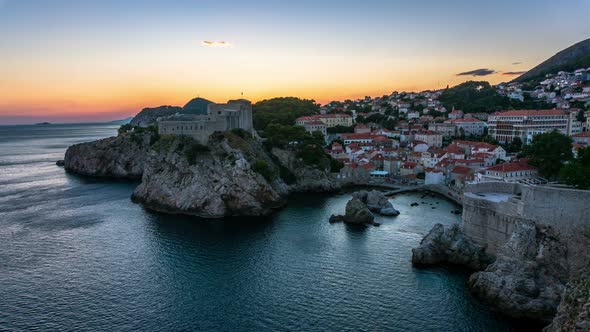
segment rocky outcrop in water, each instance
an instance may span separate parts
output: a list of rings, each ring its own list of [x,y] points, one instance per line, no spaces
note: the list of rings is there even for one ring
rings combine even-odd
[[[74,145],[68,148],[66,152],[63,164],[67,171],[87,176],[117,178],[136,179],[141,179],[150,146],[151,135],[147,133],[138,134],[134,133],[124,133],[116,137],[112,137],[92,142],[82,143]]]
[[[332,215],[329,220],[331,223],[338,222],[343,222],[351,224],[366,224],[379,225],[374,222],[374,216],[364,203],[360,199],[353,197],[347,204],[345,208],[345,215]]]
[[[182,107],[170,106],[159,106],[161,107],[149,108],[145,108],[140,112],[131,120],[130,125],[135,126],[143,127],[147,127],[151,124],[156,123],[157,117],[163,117],[173,115],[177,113],[182,113],[183,111]]]
[[[556,312],[568,278],[567,246],[551,227],[539,226],[532,223],[523,222],[517,226],[511,237],[498,253],[496,261],[481,272],[473,274],[469,280],[469,286],[473,293],[497,310],[517,318],[526,318],[541,321],[550,322]]]
[[[259,143],[253,140],[247,140],[228,132],[229,133],[215,133],[210,137],[208,147],[201,146],[188,137],[174,137],[160,140],[149,154],[144,170],[142,182],[133,193],[132,199],[153,210],[212,218],[227,216],[257,216],[269,214],[272,210],[284,204],[288,189],[277,175],[278,171]]]
[[[486,254],[484,248],[475,244],[461,232],[459,225],[456,224],[446,229],[442,224],[436,224],[431,230],[423,239],[419,247],[412,249],[412,264],[422,266],[446,264],[461,265],[474,270],[480,270],[486,267],[492,260],[490,256]]]
[[[367,207],[371,211],[378,214],[386,216],[395,216],[399,215],[399,211],[394,208],[392,204],[388,199],[383,193],[376,190],[368,191],[362,190],[353,194],[353,196],[363,202]]]

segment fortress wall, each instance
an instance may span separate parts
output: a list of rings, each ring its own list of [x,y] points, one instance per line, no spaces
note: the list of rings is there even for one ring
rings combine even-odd
[[[523,217],[545,224],[553,226],[558,229],[563,233],[571,232],[580,225],[590,225],[590,191],[547,187],[539,186],[527,186],[523,189],[522,198],[522,213]]]
[[[526,220],[517,215],[518,205],[513,202],[494,202],[467,192],[463,198],[463,202],[462,229],[464,233],[478,244],[486,246],[486,251],[490,254],[495,255],[497,251],[510,237],[517,223]]]
[[[567,189],[543,186],[529,186],[520,184],[485,182],[483,183],[469,184],[466,188],[463,200],[462,228],[465,234],[471,238],[477,243],[486,246],[487,253],[494,254],[509,238],[518,222],[532,221],[541,224],[551,225],[562,234],[567,237],[579,230],[581,225],[590,226],[590,191]],[[496,201],[477,195],[479,193],[503,193],[515,195],[508,199],[503,201]]]

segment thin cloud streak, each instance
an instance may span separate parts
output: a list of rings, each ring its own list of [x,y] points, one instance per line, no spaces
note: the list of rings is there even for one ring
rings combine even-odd
[[[224,41],[202,41],[201,43],[203,46],[216,48],[220,48],[231,47],[232,45],[231,43]]]
[[[522,64],[522,62],[513,62],[512,65],[517,65]]]
[[[507,76],[514,76],[521,75],[527,72],[528,71],[512,71],[508,72],[503,72],[502,75]]]
[[[459,73],[454,76],[487,76],[496,73],[496,71],[492,69],[482,68],[480,69],[478,69],[460,73]]]

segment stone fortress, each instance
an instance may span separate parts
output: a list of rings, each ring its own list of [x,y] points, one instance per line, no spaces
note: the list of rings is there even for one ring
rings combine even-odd
[[[207,114],[182,114],[178,113],[172,116],[162,117],[157,119],[158,131],[160,135],[185,135],[193,138],[202,144],[206,144],[210,135],[217,131],[225,131],[239,128],[253,134],[252,110],[252,106],[250,101],[242,99],[228,101],[226,104],[218,104],[212,103],[207,106]]]
[[[463,205],[462,228],[464,233],[476,243],[485,247],[489,254],[495,255],[500,247],[506,243],[519,223],[530,221],[538,224],[552,226],[560,233],[566,237],[579,231],[580,226],[590,226],[590,191],[546,186],[526,185],[518,183],[498,182],[481,182],[467,185],[463,198]]]

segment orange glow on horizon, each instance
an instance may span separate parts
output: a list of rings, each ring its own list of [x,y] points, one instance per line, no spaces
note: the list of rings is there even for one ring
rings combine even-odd
[[[468,80],[486,80],[494,84],[506,80],[500,73],[483,78],[461,77],[451,77],[438,86],[429,85],[428,82],[405,82],[405,84],[395,84],[394,80],[380,79],[359,79],[355,82],[341,82],[331,85],[313,81],[301,83],[289,87],[279,86],[273,87],[263,83],[264,88],[251,91],[245,90],[243,97],[238,86],[232,87],[231,91],[214,86],[198,89],[169,85],[153,86],[137,83],[111,82],[102,82],[91,84],[45,84],[30,82],[1,87],[0,117],[12,115],[35,118],[45,118],[49,121],[54,118],[95,119],[109,119],[113,120],[133,116],[145,107],[155,107],[163,105],[182,106],[191,99],[199,96],[217,102],[224,102],[230,99],[245,98],[253,102],[276,97],[291,96],[308,99],[313,99],[321,105],[335,100],[358,99],[368,95],[373,97],[391,94],[394,91],[419,91],[445,88],[447,83],[452,86]],[[26,93],[32,89],[37,93],[33,95]]]

